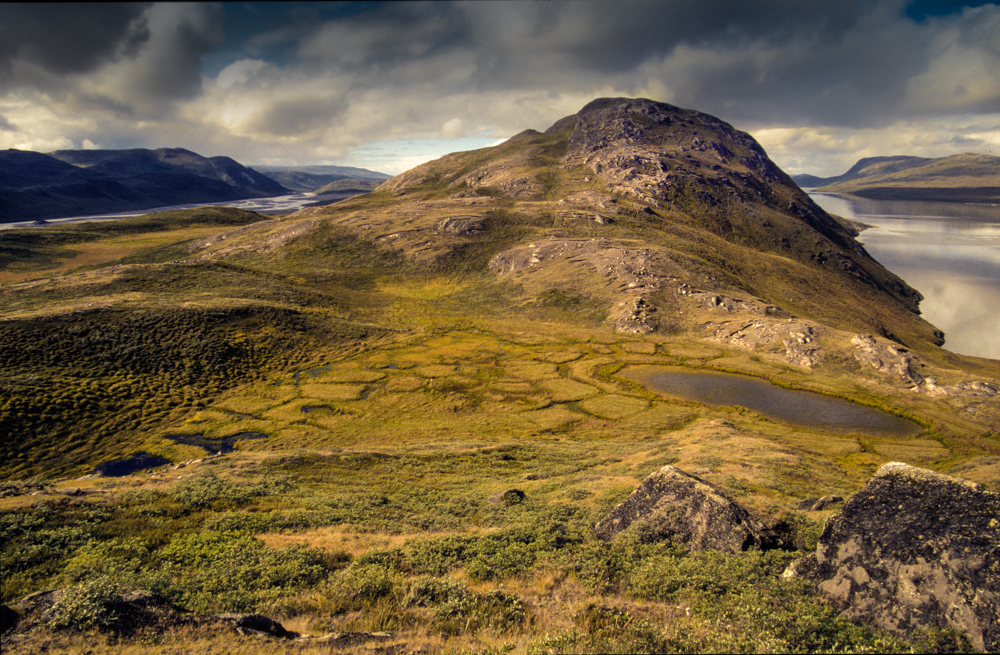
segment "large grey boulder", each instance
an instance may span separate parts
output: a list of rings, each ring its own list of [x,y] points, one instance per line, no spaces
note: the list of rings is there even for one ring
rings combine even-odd
[[[821,591],[842,608],[842,616],[854,621],[870,623],[905,637],[922,628],[950,626],[967,637],[975,648],[996,653],[1000,645],[1000,496],[974,483],[899,463],[883,464],[866,486],[846,502],[841,513],[827,520],[816,553],[793,563],[784,573],[785,577],[805,576],[816,580]]]
[[[746,510],[725,495],[721,490],[697,477],[686,473],[672,466],[665,466],[647,477],[635,491],[596,526],[597,537],[608,541],[622,531],[631,527],[644,541],[669,540],[693,550],[715,550],[727,552],[739,552],[761,544],[761,530]]]

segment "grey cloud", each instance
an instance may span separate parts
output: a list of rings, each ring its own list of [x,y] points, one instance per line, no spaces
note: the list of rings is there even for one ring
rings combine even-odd
[[[67,4],[32,3],[1,3],[0,8],[0,72],[9,73],[15,61],[29,62],[55,74],[76,74],[88,72],[118,56],[128,56],[150,36],[140,17],[149,3]],[[17,82],[8,78],[8,82]]]
[[[18,131],[17,126],[9,122],[7,118],[0,114],[0,131],[14,132]]]
[[[253,127],[261,133],[279,137],[302,137],[319,132],[334,124],[338,115],[347,107],[346,99],[340,98],[320,102],[314,98],[301,98],[280,100],[267,107],[253,123]]]
[[[905,0],[871,3],[804,3],[798,0],[750,3],[734,0],[707,2],[634,2],[391,4],[375,12],[329,22],[305,40],[299,52],[312,67],[328,67],[355,75],[357,85],[378,85],[387,79],[405,86],[436,84],[442,95],[453,91],[536,91],[548,88],[574,93],[609,84],[626,91],[641,88],[653,79],[669,90],[670,97],[656,98],[721,115],[731,120],[764,124],[874,126],[903,117],[942,112],[921,102],[906,104],[909,81],[928,71],[944,47],[940,34],[969,49],[997,50],[997,30],[992,28],[1000,8],[985,6],[978,17],[947,16],[916,23],[904,15]],[[967,102],[968,111],[995,111],[999,93]],[[442,68],[443,61],[454,67],[473,66],[470,76],[450,82]],[[405,77],[393,73],[405,69]]]

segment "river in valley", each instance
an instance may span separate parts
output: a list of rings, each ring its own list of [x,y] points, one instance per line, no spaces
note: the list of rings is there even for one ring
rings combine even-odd
[[[878,201],[848,196],[811,193],[812,199],[828,212],[872,226],[862,232],[858,238],[873,257],[920,292],[925,298],[920,305],[924,319],[946,332],[945,349],[964,354],[1000,360],[1000,206],[994,205],[909,201]]]
[[[359,194],[352,192],[338,192],[325,194],[305,193],[297,193],[281,196],[209,203],[193,203],[104,214],[45,219],[40,221],[28,221],[8,223],[0,223],[0,229],[25,228],[81,222],[114,220],[166,211],[195,208],[205,206],[222,206],[239,208],[264,214],[282,214],[294,212],[305,207],[321,204],[328,204],[351,197]]]

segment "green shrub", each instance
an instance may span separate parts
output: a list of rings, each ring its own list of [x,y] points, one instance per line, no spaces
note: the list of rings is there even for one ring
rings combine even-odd
[[[322,551],[298,546],[279,549],[269,549],[259,540],[245,533],[205,533],[178,536],[156,554],[157,559],[169,565],[173,580],[171,592],[181,604],[191,609],[206,611],[261,611],[278,600],[325,579],[329,574]]]
[[[469,594],[467,584],[448,578],[439,578],[428,576],[421,576],[409,582],[407,591],[401,603],[404,608],[413,607],[427,607],[441,604]]]
[[[337,574],[328,587],[326,593],[331,603],[331,607],[334,612],[342,612],[351,610],[368,609],[381,600],[394,596],[401,582],[401,576],[394,570],[381,564],[363,563],[359,560]]]
[[[76,629],[81,630],[113,626],[119,619],[118,606],[121,601],[118,584],[111,576],[100,576],[59,592],[47,615],[46,624],[50,629]]]
[[[449,597],[435,609],[431,625],[433,630],[449,635],[486,630],[497,633],[508,631],[524,623],[527,613],[524,605],[519,598],[503,593],[497,589],[484,594],[478,593],[454,594]]]

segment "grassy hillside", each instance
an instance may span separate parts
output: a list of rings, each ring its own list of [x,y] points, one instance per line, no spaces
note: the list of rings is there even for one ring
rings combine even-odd
[[[330,652],[333,633],[358,633],[353,648],[370,646],[402,653],[488,652],[951,651],[964,645],[952,632],[916,633],[909,641],[845,622],[808,584],[779,578],[787,563],[815,544],[828,511],[802,509],[804,501],[830,494],[849,496],[884,462],[902,460],[1000,488],[1000,406],[983,384],[1000,386],[1000,363],[940,350],[903,282],[850,248],[849,235],[776,174],[767,205],[752,201],[751,146],[725,146],[748,163],[719,173],[706,141],[708,126],[685,116],[683,165],[660,152],[664,166],[712,171],[667,197],[630,195],[584,163],[570,162],[572,125],[543,134],[529,131],[496,148],[451,155],[391,180],[370,194],[276,218],[218,207],[67,227],[0,232],[0,428],[5,435],[0,456],[0,571],[4,604],[44,589],[69,588],[40,628],[4,641],[4,652],[132,651]],[[669,463],[723,488],[765,525],[775,550],[737,554],[695,553],[630,532],[605,544],[592,527],[652,472]],[[790,424],[743,408],[701,404],[647,388],[648,372],[665,368],[737,373],[852,401],[912,420],[914,431],[897,436]],[[135,589],[150,591],[192,613],[263,612],[314,640],[279,642],[170,619],[128,634],[114,600]],[[150,467],[119,477],[91,476],[96,466],[116,462]]]

